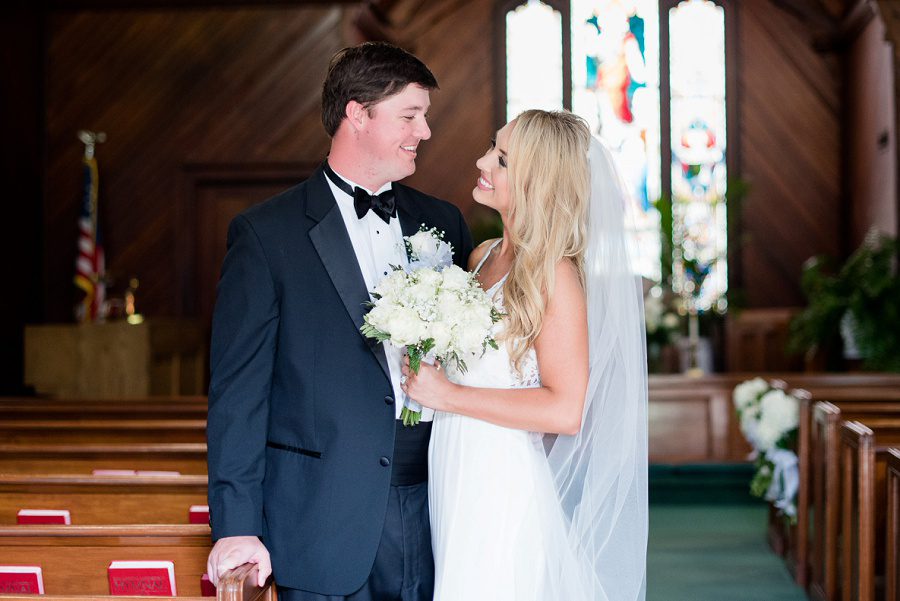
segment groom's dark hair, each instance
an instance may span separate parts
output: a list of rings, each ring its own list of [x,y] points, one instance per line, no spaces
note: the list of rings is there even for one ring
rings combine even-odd
[[[331,59],[322,92],[322,121],[328,135],[333,137],[344,117],[347,103],[352,100],[368,108],[381,101],[400,92],[411,82],[429,90],[438,88],[437,81],[426,65],[413,55],[398,47],[384,42],[368,42],[357,46],[342,49]]]

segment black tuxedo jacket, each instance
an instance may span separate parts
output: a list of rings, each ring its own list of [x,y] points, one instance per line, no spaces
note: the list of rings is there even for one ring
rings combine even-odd
[[[207,429],[210,514],[213,540],[236,535],[260,535],[271,554],[276,582],[282,586],[333,595],[346,595],[358,589],[370,574],[382,532],[391,475],[395,425],[395,404],[384,348],[359,333],[369,296],[343,219],[321,167],[307,181],[239,214],[230,224],[227,250],[218,287],[211,342],[209,406]],[[404,235],[414,234],[421,224],[442,230],[454,249],[454,261],[464,269],[473,244],[461,213],[454,205],[394,183],[398,214]]]

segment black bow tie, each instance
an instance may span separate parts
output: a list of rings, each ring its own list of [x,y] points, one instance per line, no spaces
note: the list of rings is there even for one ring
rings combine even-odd
[[[396,210],[394,194],[392,188],[377,195],[372,195],[360,187],[353,188],[335,173],[326,162],[324,166],[325,173],[332,182],[340,189],[352,197],[354,201],[354,207],[358,218],[363,218],[370,209],[386,223],[389,223],[391,217],[396,217]]]

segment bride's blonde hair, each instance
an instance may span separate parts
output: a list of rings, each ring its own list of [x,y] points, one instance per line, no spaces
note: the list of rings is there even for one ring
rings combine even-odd
[[[590,131],[583,119],[567,111],[528,110],[519,115],[510,137],[508,148],[508,174],[510,205],[507,227],[513,250],[512,266],[503,287],[505,310],[508,316],[504,335],[512,365],[517,371],[521,371],[521,361],[540,333],[547,307],[553,296],[555,269],[561,260],[568,259],[576,269],[584,290],[584,255],[587,232],[587,209],[590,185],[587,156],[590,140]]]

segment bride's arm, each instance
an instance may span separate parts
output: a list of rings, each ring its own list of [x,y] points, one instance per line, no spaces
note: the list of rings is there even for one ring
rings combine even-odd
[[[423,363],[417,377],[404,366],[403,373],[408,376],[404,389],[409,396],[427,407],[442,411],[461,414],[507,427],[526,430],[573,435],[579,431],[588,379],[588,355],[587,322],[585,299],[574,268],[568,261],[562,261],[556,269],[555,294],[547,309],[542,329],[534,345],[540,370],[541,386],[536,388],[505,389],[475,388],[453,384],[446,379],[443,372]]]

